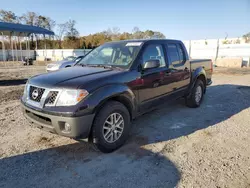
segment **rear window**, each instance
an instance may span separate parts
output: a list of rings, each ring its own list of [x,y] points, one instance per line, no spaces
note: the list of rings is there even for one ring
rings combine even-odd
[[[180,60],[180,63],[185,63],[185,54],[183,49],[179,43],[177,47],[178,47],[178,48]]]
[[[176,44],[168,44],[167,47],[168,55],[170,59],[170,63],[168,64],[173,65],[178,64],[180,63],[180,59],[178,51]]]
[[[169,44],[167,45],[167,49],[168,55],[170,60],[169,65],[180,65],[184,64],[186,60],[184,51],[180,44]]]

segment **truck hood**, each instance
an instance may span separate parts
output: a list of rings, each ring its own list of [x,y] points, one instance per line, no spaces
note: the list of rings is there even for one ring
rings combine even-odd
[[[87,82],[91,82],[91,81],[115,74],[122,71],[117,71],[117,70],[93,67],[84,67],[76,66],[76,67],[61,69],[59,71],[51,72],[39,75],[33,77],[29,80],[29,84],[37,86],[50,88],[55,87],[71,88],[73,89],[77,88],[82,85],[83,85]]]
[[[64,63],[71,62],[73,61],[65,60],[60,60],[62,61],[57,61],[49,64],[54,65],[60,65]]]

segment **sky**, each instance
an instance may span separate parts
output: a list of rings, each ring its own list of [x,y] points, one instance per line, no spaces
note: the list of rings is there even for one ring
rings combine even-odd
[[[230,37],[240,37],[244,34],[250,32],[250,0],[84,0],[14,0],[8,1],[4,0],[0,0],[0,9],[9,10],[15,12],[18,16],[28,11],[36,12],[42,15],[51,17],[58,23],[63,23],[70,19],[74,19],[77,23],[76,27],[82,36],[105,30],[114,27],[119,27],[121,32],[132,32],[133,27],[137,26],[141,30],[146,30],[148,29],[162,32],[167,38],[171,38],[183,40],[204,39],[223,38],[227,35]]]

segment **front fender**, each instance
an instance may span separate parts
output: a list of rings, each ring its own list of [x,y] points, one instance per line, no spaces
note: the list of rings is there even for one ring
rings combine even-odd
[[[113,84],[111,85],[107,85],[100,88],[90,93],[86,100],[85,100],[80,104],[81,108],[85,107],[84,112],[85,113],[90,114],[94,113],[107,101],[113,98],[120,98],[125,104],[126,107],[129,107],[129,110],[132,116],[133,117],[136,111],[136,104],[137,104],[135,95],[131,89],[128,86],[120,84]]]

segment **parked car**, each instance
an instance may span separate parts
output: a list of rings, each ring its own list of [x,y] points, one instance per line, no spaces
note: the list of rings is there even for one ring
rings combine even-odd
[[[112,42],[100,46],[92,51],[73,67],[69,69],[48,73],[33,77],[29,79],[25,87],[23,96],[21,100],[24,114],[27,119],[41,129],[64,136],[76,139],[87,139],[97,148],[103,152],[111,152],[123,145],[129,136],[131,126],[130,122],[138,116],[155,108],[181,97],[185,98],[187,106],[194,108],[201,105],[206,90],[206,86],[212,83],[211,79],[213,67],[211,60],[207,59],[193,60],[189,60],[187,52],[182,42],[177,40],[154,40],[139,40]]]
[[[22,61],[22,62],[24,66],[29,65],[33,65],[33,60],[34,62],[33,58],[24,57]]]
[[[61,61],[54,62],[47,65],[46,70],[48,72],[55,71],[63,68],[67,68],[73,66],[74,66],[74,64],[81,60],[84,56],[84,55],[80,56],[76,56],[78,57],[71,56],[67,57]]]

